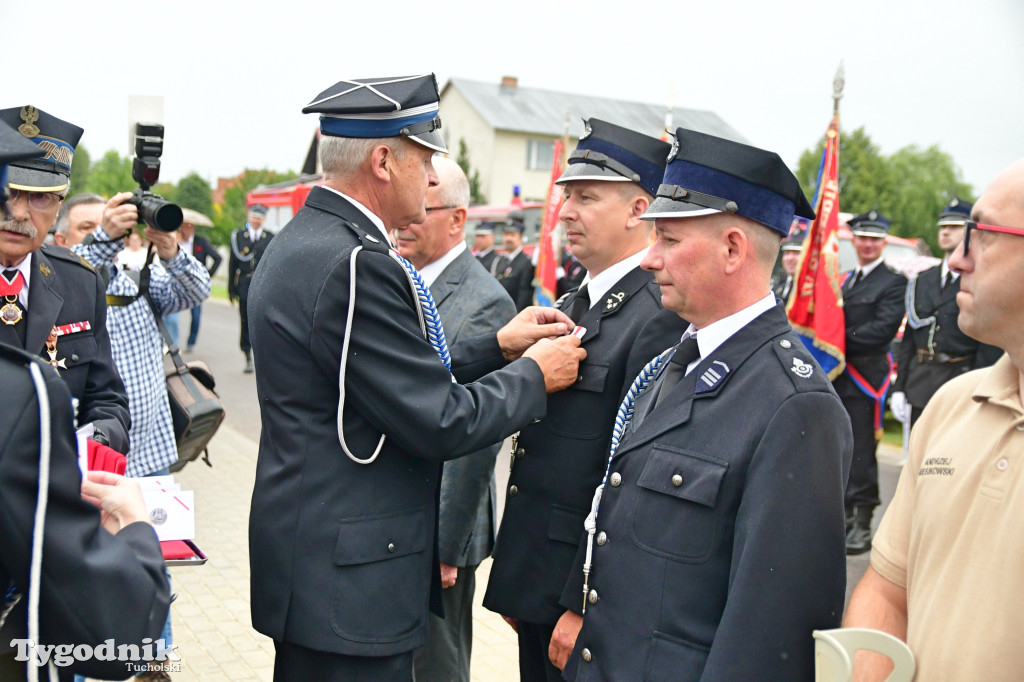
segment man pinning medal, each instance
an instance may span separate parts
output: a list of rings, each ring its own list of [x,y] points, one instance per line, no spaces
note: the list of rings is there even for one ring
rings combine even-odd
[[[244,373],[252,373],[254,369],[249,336],[248,315],[248,292],[253,275],[273,235],[263,228],[268,209],[262,204],[256,204],[248,208],[248,221],[245,226],[233,231],[230,238],[230,246],[228,280],[228,293],[230,302],[239,302],[240,328],[240,347],[245,356]]]

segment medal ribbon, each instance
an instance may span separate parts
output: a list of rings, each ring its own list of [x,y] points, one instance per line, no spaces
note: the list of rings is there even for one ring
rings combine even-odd
[[[79,332],[91,330],[91,323],[87,320],[79,322],[71,323],[54,327],[53,332],[57,337]]]
[[[24,275],[19,271],[15,271],[15,275],[12,282],[7,280],[7,270],[0,274],[0,296],[18,296],[22,290],[25,284]]]

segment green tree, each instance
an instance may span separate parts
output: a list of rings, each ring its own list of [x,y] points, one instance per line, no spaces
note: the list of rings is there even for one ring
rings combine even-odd
[[[119,192],[126,191],[131,191],[137,186],[132,177],[131,169],[132,165],[131,159],[121,157],[116,150],[108,150],[101,159],[91,166],[87,184],[83,191],[94,192],[108,198]]]
[[[468,151],[468,147],[464,138],[459,138],[459,149],[456,162],[462,169],[466,175],[469,182],[472,204],[486,204],[486,198],[481,194],[480,185],[479,172],[471,168]]]
[[[150,191],[163,197],[164,199],[173,203],[177,203],[177,189],[174,183],[168,182],[159,182],[150,189]]]
[[[90,172],[91,160],[89,153],[83,145],[79,145],[76,149],[71,168],[70,185],[70,193],[78,193],[87,191]]]
[[[892,234],[908,238],[923,237],[933,249],[937,248],[935,224],[942,209],[953,196],[966,200],[973,200],[973,190],[963,179],[960,171],[951,157],[936,146],[923,150],[913,145],[900,149],[890,156],[884,156],[862,126],[851,133],[841,132],[839,162],[840,186],[840,209],[845,212],[860,213],[875,207],[892,221]],[[804,151],[799,160],[797,176],[809,197],[815,194],[823,137],[817,146]]]
[[[197,172],[193,172],[178,181],[176,200],[183,207],[192,209],[208,216],[212,216],[213,208],[211,189],[208,183]]]
[[[214,227],[211,239],[218,244],[227,244],[231,233],[236,228],[244,226],[246,222],[246,197],[249,191],[259,186],[273,184],[296,178],[298,174],[293,171],[278,172],[267,169],[246,169],[238,178],[236,183],[225,191],[223,202],[215,206],[213,212]]]

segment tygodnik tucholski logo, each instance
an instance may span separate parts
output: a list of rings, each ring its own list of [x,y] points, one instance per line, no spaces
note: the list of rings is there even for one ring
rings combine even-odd
[[[166,647],[164,639],[143,638],[141,646],[134,644],[124,644],[116,645],[113,639],[107,639],[95,647],[85,644],[61,644],[57,645],[35,644],[29,639],[11,639],[11,646],[16,648],[15,661],[30,661],[41,668],[51,662],[58,667],[65,667],[77,662],[92,660],[107,661],[124,661],[129,672],[135,672],[146,669],[149,662],[161,662],[163,669],[174,671],[181,659],[175,652],[177,645]]]

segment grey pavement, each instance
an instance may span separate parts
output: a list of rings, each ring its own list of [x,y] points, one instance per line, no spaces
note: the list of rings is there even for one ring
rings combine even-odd
[[[273,643],[251,628],[247,532],[249,507],[254,479],[260,426],[254,376],[242,374],[243,357],[238,348],[238,311],[220,300],[204,303],[202,326],[195,354],[185,359],[203,359],[211,366],[227,409],[227,419],[209,446],[213,469],[197,460],[176,475],[183,488],[195,490],[197,544],[210,559],[204,566],[172,567],[173,590],[178,596],[172,607],[173,637],[181,660],[180,671],[171,674],[175,681],[272,680]],[[518,679],[517,648],[514,634],[499,616],[483,608],[481,602],[490,566],[489,559],[479,569],[475,604],[472,679],[481,682],[510,682]],[[880,448],[880,483],[885,503],[891,498],[899,470],[900,452],[883,444]],[[848,559],[848,595],[866,568],[868,555]],[[509,446],[504,445],[495,466],[500,497],[507,484]],[[181,328],[187,331],[188,313],[182,315]]]

